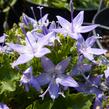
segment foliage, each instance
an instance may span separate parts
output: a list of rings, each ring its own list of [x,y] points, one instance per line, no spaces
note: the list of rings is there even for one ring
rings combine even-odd
[[[43,5],[44,4],[51,7],[65,8],[69,9],[69,1],[71,0],[33,0],[31,1],[38,4],[42,4]],[[80,8],[89,9],[87,8],[91,9],[89,8],[93,9],[91,8],[96,9],[97,9],[99,4],[99,0],[81,0],[83,1],[79,0],[74,0],[74,7],[77,9],[82,9]]]
[[[10,11],[9,10],[16,2],[16,0],[0,0],[0,7],[3,11],[4,12]]]

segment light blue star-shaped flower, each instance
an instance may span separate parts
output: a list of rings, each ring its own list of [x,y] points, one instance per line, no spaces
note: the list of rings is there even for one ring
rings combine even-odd
[[[47,89],[41,96],[43,98],[48,91],[50,95],[50,96],[53,100],[57,98],[59,95],[60,94],[62,94],[63,95],[60,89],[61,89],[60,85],[64,86],[65,87],[78,87],[78,84],[71,76],[67,75],[64,74],[65,70],[67,67],[69,63],[70,59],[71,58],[68,58],[62,61],[56,65],[54,65],[50,59],[44,56],[44,57],[41,58],[42,68],[43,66],[44,72],[45,73],[41,73],[37,78],[38,81],[41,86],[48,84],[48,88]]]

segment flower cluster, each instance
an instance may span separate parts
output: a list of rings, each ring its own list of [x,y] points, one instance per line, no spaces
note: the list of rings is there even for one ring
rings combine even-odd
[[[20,39],[19,43],[7,42],[5,42],[5,38],[7,39],[8,35],[4,34],[4,35],[0,37],[0,43],[2,43],[0,46],[0,53],[5,54],[10,54],[12,55],[17,53],[17,57],[19,57],[12,63],[11,64],[12,68],[14,68],[21,71],[20,66],[24,65],[29,67],[23,72],[20,80],[20,84],[24,86],[26,91],[29,91],[30,87],[36,88],[34,89],[39,92],[41,98],[42,96],[43,100],[48,91],[50,96],[54,101],[60,94],[61,96],[65,97],[64,91],[65,91],[70,87],[78,91],[78,92],[82,92],[90,94],[95,94],[96,96],[94,104],[94,108],[96,109],[97,106],[101,107],[99,109],[103,108],[102,107],[102,100],[104,96],[104,92],[106,92],[101,89],[102,83],[102,79],[103,77],[105,81],[105,87],[108,87],[109,75],[109,69],[108,64],[103,62],[104,58],[104,57],[100,55],[103,55],[108,51],[106,50],[93,47],[96,42],[97,38],[96,36],[92,36],[84,39],[84,36],[81,34],[91,31],[97,27],[98,25],[95,24],[87,26],[83,26],[84,14],[83,10],[73,19],[72,17],[71,22],[70,22],[60,16],[56,16],[57,18],[57,23],[53,21],[51,23],[48,19],[48,14],[45,15],[39,20],[38,21],[24,14],[23,13],[21,24],[20,22],[20,27],[24,36],[24,39]],[[71,39],[69,40],[75,41],[75,48],[73,45],[69,45],[70,49],[74,47],[77,51],[77,62],[75,66],[71,64],[73,60],[73,55],[66,55],[59,61],[57,61],[50,56],[52,54],[57,59],[56,55],[54,54],[57,53],[57,55],[59,51],[54,48],[58,47],[56,48],[65,46],[65,43],[63,44],[61,35],[62,37],[63,35],[64,39],[69,38]],[[101,66],[99,65],[104,65],[108,68],[104,72],[104,74],[99,74],[95,75],[94,76],[92,72],[90,72],[93,68],[95,66]],[[37,73],[39,74],[35,74],[34,70],[32,65],[28,64],[35,60],[37,58],[41,65],[42,70]],[[78,80],[78,75],[83,77],[84,80]],[[47,88],[44,92],[42,91],[44,86],[46,87],[47,85]],[[70,65],[70,69],[69,71],[69,67]],[[107,58],[106,61],[108,61]]]

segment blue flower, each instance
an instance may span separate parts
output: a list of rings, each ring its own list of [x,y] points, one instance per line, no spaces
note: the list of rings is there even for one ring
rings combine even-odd
[[[77,44],[77,46],[78,52],[82,54],[83,56],[91,61],[94,61],[94,55],[98,55],[96,56],[100,55],[105,54],[107,51],[108,50],[96,48],[92,48],[92,47],[94,44],[96,40],[97,39],[93,36],[86,39],[86,42],[82,36],[78,39]]]
[[[20,83],[24,85],[26,91],[29,91],[29,87],[31,86],[37,90],[38,91],[42,90],[41,89],[36,77],[35,78],[32,74],[32,67],[30,67],[24,71],[20,81]]]
[[[49,84],[47,90],[41,95],[42,99],[48,91],[50,95],[50,96],[53,100],[57,98],[59,95],[60,94],[62,94],[63,95],[61,91],[60,85],[61,85],[65,87],[78,87],[78,84],[71,76],[67,75],[64,74],[65,70],[67,67],[69,63],[70,59],[71,58],[68,58],[62,61],[56,65],[54,65],[50,59],[44,56],[44,57],[41,58],[42,68],[43,66],[44,72],[45,73],[41,73],[37,78],[38,81],[41,86],[46,85],[44,84]]]
[[[68,35],[75,39],[78,39],[79,38],[79,34],[81,33],[85,33],[90,31],[96,28],[98,25],[93,24],[95,25],[86,26],[82,26],[84,17],[84,11],[81,11],[72,21],[71,23],[64,18],[60,16],[57,16],[58,21],[62,28],[56,29],[53,30],[56,32],[63,33],[65,36]]]
[[[31,32],[27,32],[27,36],[25,40],[26,40],[26,45],[22,45],[10,43],[9,46],[11,48],[15,51],[19,53],[20,55],[17,60],[12,63],[12,67],[14,67],[20,64],[22,64],[26,63],[31,60],[31,59],[35,57],[39,58],[43,56],[48,53],[50,53],[50,50],[48,48],[44,47],[44,46],[48,44],[48,40],[51,36],[52,38],[53,33],[52,32],[46,35],[39,40],[38,41],[34,38],[36,37],[32,35]]]
[[[48,16],[48,14],[45,14],[42,18],[37,21],[34,19],[30,17],[29,17],[25,14],[23,14],[22,20],[25,25],[29,27],[31,25],[32,25],[34,29],[42,29],[43,26],[48,26],[49,22],[47,18]]]

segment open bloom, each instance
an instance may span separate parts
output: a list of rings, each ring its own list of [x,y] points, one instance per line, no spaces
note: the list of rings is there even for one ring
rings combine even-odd
[[[41,58],[42,68],[43,66],[44,72],[45,73],[41,73],[37,78],[38,81],[41,86],[46,85],[44,84],[49,84],[47,89],[41,96],[41,97],[45,97],[44,96],[48,91],[50,95],[50,96],[53,100],[57,98],[59,94],[62,94],[60,85],[64,86],[65,87],[78,87],[78,84],[71,76],[67,75],[64,74],[65,70],[67,67],[69,63],[70,59],[71,58],[68,58],[62,61],[56,65],[54,65],[50,59],[44,56],[44,57]]]
[[[63,33],[64,35],[68,35],[75,39],[78,39],[79,38],[79,34],[81,33],[85,33],[90,31],[96,28],[98,25],[83,26],[82,26],[84,18],[84,11],[81,11],[72,21],[71,23],[64,18],[60,16],[57,16],[58,21],[62,28],[56,29],[53,30],[60,33]]]
[[[107,51],[108,50],[96,48],[92,48],[92,47],[94,44],[96,40],[97,39],[93,36],[86,39],[86,42],[82,36],[81,35],[81,39],[80,37],[79,40],[77,42],[77,48],[79,53],[83,54],[83,56],[91,61],[94,61],[94,55],[98,55],[96,56],[100,55],[105,54]]]
[[[22,19],[24,24],[29,27],[31,25],[32,25],[34,29],[42,29],[43,26],[48,26],[49,22],[47,18],[48,16],[48,14],[45,14],[42,18],[37,21],[34,19],[30,17],[25,14],[24,13]]]
[[[49,38],[53,36],[51,35],[54,33],[50,33],[43,37],[39,40],[38,39],[37,43],[35,37],[30,33],[32,32],[27,32],[26,43],[25,47],[24,45],[22,45],[10,43],[9,46],[11,48],[15,51],[19,53],[20,55],[16,61],[12,63],[12,67],[14,67],[20,64],[22,64],[26,63],[32,59],[33,57],[37,57],[39,58],[43,56],[48,53],[50,53],[50,50],[48,48],[44,47],[44,46],[48,44],[48,42],[47,44]]]
[[[29,91],[29,87],[31,86],[37,90],[38,91],[42,90],[41,89],[36,77],[35,78],[32,74],[32,67],[30,67],[24,71],[20,81],[20,83],[24,85],[25,86],[25,90],[28,91]]]

